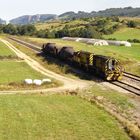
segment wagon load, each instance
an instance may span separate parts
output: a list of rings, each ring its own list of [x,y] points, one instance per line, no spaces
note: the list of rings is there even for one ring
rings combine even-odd
[[[48,43],[43,45],[43,49],[42,49],[44,53],[48,54],[53,55],[55,56],[57,53],[58,49],[55,43]]]
[[[60,58],[66,61],[66,60],[71,61],[73,57],[75,51],[74,51],[73,47],[69,47],[68,45],[68,47],[66,46],[62,48],[61,49],[58,55]]]

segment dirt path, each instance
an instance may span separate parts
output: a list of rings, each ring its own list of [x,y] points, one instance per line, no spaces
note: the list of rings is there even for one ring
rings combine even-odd
[[[24,59],[25,62],[35,70],[39,72],[44,75],[57,80],[63,82],[64,85],[62,87],[54,88],[45,89],[39,90],[32,90],[16,91],[0,91],[0,94],[7,94],[24,93],[29,93],[46,92],[51,92],[49,91],[56,92],[66,90],[70,90],[83,89],[89,86],[90,82],[82,80],[76,80],[69,78],[63,76],[55,73],[46,69],[36,61],[31,58],[16,48],[10,43],[7,41],[3,39],[0,39],[0,41],[1,41],[9,47],[12,51],[16,53],[16,54],[19,58]]]

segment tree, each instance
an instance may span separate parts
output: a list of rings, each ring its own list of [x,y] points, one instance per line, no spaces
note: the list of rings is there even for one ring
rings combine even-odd
[[[0,24],[0,33],[3,33],[3,29],[4,25],[2,24]]]
[[[3,27],[3,32],[8,34],[15,35],[16,35],[18,31],[17,30],[17,29],[14,25],[10,24],[7,25]]]
[[[30,36],[35,34],[36,32],[36,27],[33,25],[29,24],[29,25],[18,26],[17,29],[19,34],[22,35],[29,35]]]
[[[134,21],[128,21],[127,26],[131,28],[133,28],[137,27],[137,23]]]
[[[46,38],[55,38],[55,36],[56,32],[54,31],[49,32],[51,31],[47,31],[46,34]]]
[[[36,36],[42,38],[46,38],[47,35],[46,30],[40,30],[36,32]]]
[[[100,35],[102,34],[95,30],[96,29],[92,26],[89,26],[87,27],[82,29],[81,32],[81,36],[79,37],[92,38],[101,38],[102,36]]]

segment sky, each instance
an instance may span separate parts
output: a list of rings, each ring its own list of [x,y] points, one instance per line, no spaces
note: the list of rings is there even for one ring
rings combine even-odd
[[[140,0],[68,0],[70,1],[66,0],[0,0],[0,18],[1,18],[8,21],[8,20],[24,15],[44,14],[61,14],[68,11],[76,11],[74,12],[80,11],[84,11],[89,12],[94,11],[103,10],[107,8],[111,8],[126,7],[130,6],[135,7],[140,7]]]

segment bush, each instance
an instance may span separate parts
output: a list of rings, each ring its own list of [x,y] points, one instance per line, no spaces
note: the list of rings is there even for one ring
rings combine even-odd
[[[69,29],[65,27],[61,30],[57,31],[55,35],[56,35],[57,38],[60,38],[68,36],[69,37],[76,37],[91,38],[101,38],[102,37],[100,32],[99,32],[96,30],[95,29],[93,26],[88,26],[84,28],[78,28],[71,30],[69,30]]]
[[[7,24],[9,25],[5,25],[3,28],[3,32],[8,34],[15,35],[18,33],[16,26],[15,26],[11,24]]]
[[[140,40],[138,39],[129,39],[126,41],[133,43],[140,43]]]
[[[133,28],[137,27],[137,23],[134,21],[128,21],[127,26],[131,28]]]
[[[17,28],[18,32],[18,34],[23,35],[27,35],[31,36],[35,34],[36,32],[36,27],[33,25],[29,24],[29,25],[18,26]]]
[[[115,40],[116,41],[118,39],[114,38],[110,38],[107,40]]]
[[[46,38],[47,34],[46,36],[46,30],[40,30],[36,32],[36,36],[40,38]]]

